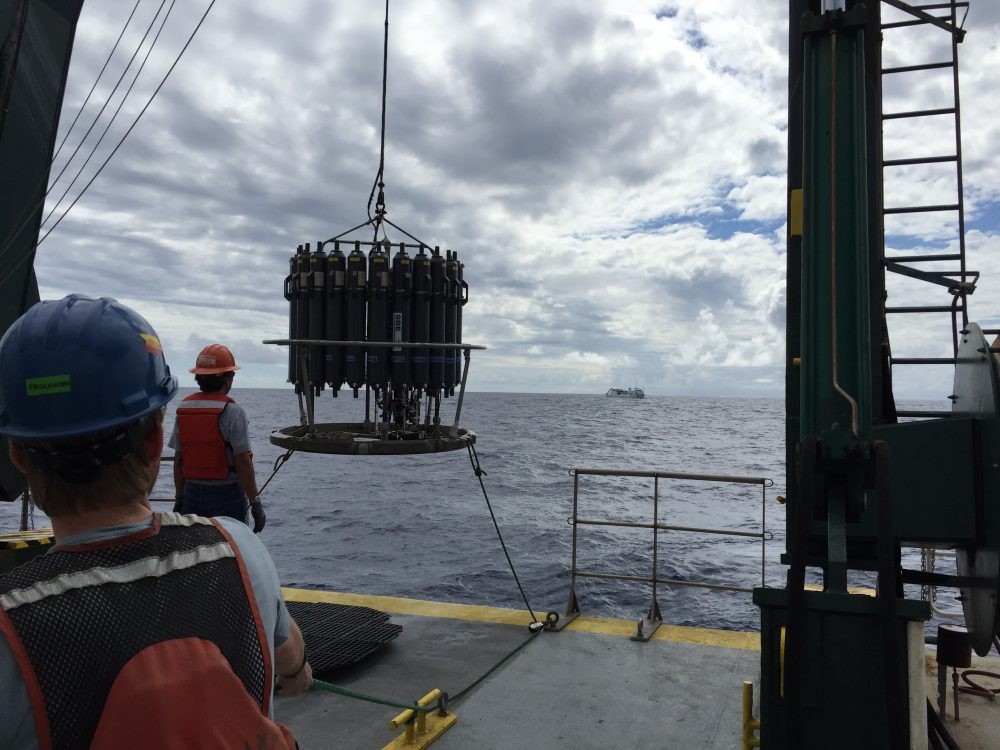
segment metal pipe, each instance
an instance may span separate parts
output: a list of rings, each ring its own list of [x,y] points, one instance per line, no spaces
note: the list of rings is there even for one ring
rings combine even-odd
[[[831,284],[831,364],[833,389],[848,402],[851,410],[851,435],[859,436],[858,406],[856,400],[841,387],[838,378],[838,345],[837,300],[838,291],[837,276],[837,220],[836,185],[837,169],[836,161],[837,117],[837,68],[836,63],[837,31],[831,33],[830,61],[831,73],[830,174],[830,200]]]
[[[760,720],[753,718],[753,683],[749,681],[744,681],[742,687],[742,742],[743,750],[760,747],[760,738],[753,734],[760,729]]]
[[[762,500],[761,551],[761,587],[766,588],[766,542],[767,538],[766,519],[766,485],[762,485]]]
[[[572,518],[572,543],[571,566],[571,592],[575,592],[575,585],[577,574],[577,526],[579,475],[574,475]]]
[[[471,359],[471,351],[467,348],[464,352],[464,363],[462,376],[460,386],[459,396],[457,402],[453,426],[457,428],[459,424],[460,417],[463,404],[466,385]]]
[[[771,484],[772,480],[767,478],[685,473],[676,472],[645,471],[586,468],[577,467],[569,470],[571,475],[612,476],[653,478],[654,477],[674,479],[688,479],[702,481],[710,481],[727,483],[750,484]]]
[[[676,585],[748,593],[752,593],[752,588],[698,581],[688,581],[673,579],[657,578],[654,582],[670,585]],[[574,578],[582,577],[635,582],[654,583],[653,579],[647,578],[648,577],[599,573],[587,571],[577,571]]]
[[[646,528],[673,531],[681,531],[756,538],[767,538],[767,532],[748,532],[696,527],[690,527],[656,523],[655,524],[636,522],[608,521],[604,520],[574,519],[574,525],[610,526],[632,528]]]
[[[305,426],[307,423],[307,415],[304,407],[303,400],[303,395],[301,391],[297,393],[299,410],[300,424],[301,426]]]
[[[650,618],[652,618],[653,609],[657,607],[657,597],[656,582],[658,574],[658,488],[659,478],[654,476],[653,520],[653,549],[652,582],[652,605],[650,609]]]

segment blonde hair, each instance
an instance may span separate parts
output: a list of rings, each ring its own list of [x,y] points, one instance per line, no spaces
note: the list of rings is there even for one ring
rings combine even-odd
[[[54,452],[64,451],[89,446],[111,438],[123,432],[121,427],[59,441],[11,441],[25,456],[27,482],[35,504],[51,517],[72,516],[87,511],[121,507],[148,496],[156,477],[156,471],[150,472],[151,457],[147,455],[144,438],[124,459],[99,467],[93,477],[83,481],[70,481],[56,473],[42,469],[29,459],[25,450],[32,447]],[[146,428],[139,433],[145,438],[163,422],[164,411],[162,407],[141,419]]]

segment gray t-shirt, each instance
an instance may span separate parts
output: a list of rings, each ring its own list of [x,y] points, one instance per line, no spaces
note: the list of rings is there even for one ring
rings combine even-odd
[[[248,419],[242,408],[236,402],[229,402],[219,417],[219,427],[221,435],[226,442],[227,459],[230,467],[234,467],[234,456],[251,451]],[[236,473],[231,468],[227,480],[186,480],[201,484],[227,484],[237,481]],[[168,446],[176,452],[180,449],[177,421],[175,421]]]
[[[245,524],[227,517],[215,518],[232,537],[244,561],[263,624],[273,665],[274,648],[287,641],[291,626],[291,619],[283,600],[277,573],[271,557],[262,543]],[[39,746],[29,697],[19,669],[5,638],[0,635],[0,748],[7,750],[36,750]],[[153,519],[136,524],[99,528],[64,539],[49,551],[58,550],[62,545],[77,544],[89,544],[128,535],[152,525]],[[62,644],[68,649],[73,644]]]

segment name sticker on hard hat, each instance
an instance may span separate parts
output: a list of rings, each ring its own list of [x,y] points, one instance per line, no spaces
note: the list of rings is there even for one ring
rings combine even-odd
[[[162,354],[162,347],[158,338],[154,334],[140,333],[140,337],[144,340],[146,347],[146,352],[149,354]]]
[[[31,378],[25,380],[27,396],[45,395],[49,394],[69,392],[71,390],[70,383],[70,374]]]

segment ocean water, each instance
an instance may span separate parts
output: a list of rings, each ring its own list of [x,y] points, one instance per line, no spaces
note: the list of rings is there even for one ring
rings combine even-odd
[[[766,563],[763,577],[768,585],[782,586],[786,569],[777,561],[784,548],[784,507],[775,501],[785,491],[782,399],[650,397],[644,400],[613,399],[596,395],[468,393],[459,424],[476,432],[485,489],[529,604],[537,612],[565,609],[570,589],[573,483],[571,467],[646,470],[764,477],[774,482],[766,493]],[[263,495],[269,521],[261,537],[271,552],[284,585],[520,608],[525,606],[508,565],[468,453],[464,450],[423,456],[335,456],[295,452],[276,473]],[[749,587],[761,584],[761,542],[755,539],[661,530],[657,550],[659,577]],[[675,525],[757,532],[761,527],[762,492],[759,486],[659,480],[659,522]],[[759,614],[746,593],[660,585],[656,597],[665,622],[747,631],[759,628]],[[652,571],[652,532],[648,529],[578,526],[577,569],[604,574],[649,576]],[[579,518],[649,523],[652,519],[653,479],[614,477],[580,477]],[[235,389],[232,394],[249,414],[258,486],[264,484],[284,450],[269,443],[270,431],[299,423],[297,400],[290,390]],[[577,580],[577,601],[585,614],[636,619],[647,612],[653,598],[648,584],[586,578]],[[365,402],[344,391],[332,399],[327,391],[317,402],[316,421],[361,421]],[[158,508],[167,510],[174,496],[170,468],[166,463],[152,495]],[[16,529],[18,504],[0,504],[0,528]],[[444,400],[442,421],[451,422],[457,398]],[[36,510],[36,526],[48,521]],[[166,428],[174,423],[170,408]]]

